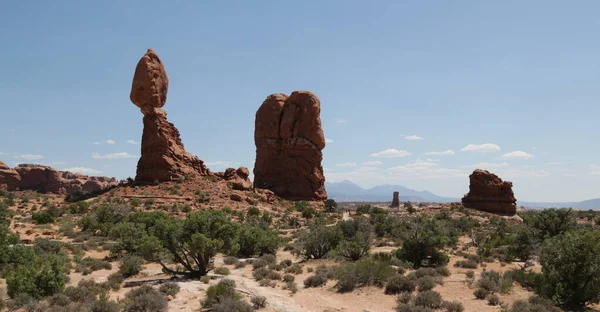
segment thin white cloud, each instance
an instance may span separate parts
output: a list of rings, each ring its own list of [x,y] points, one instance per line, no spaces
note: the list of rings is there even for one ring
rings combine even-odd
[[[455,152],[452,150],[448,150],[439,152],[438,151],[428,152],[424,153],[424,155],[433,156],[450,155],[455,155]]]
[[[140,144],[140,142],[133,140],[129,140],[128,139],[127,144],[131,144],[135,145],[136,144]]]
[[[62,170],[64,171],[75,172],[83,174],[98,174],[102,173],[102,171],[95,169],[91,168],[79,167],[74,167],[70,168],[66,168]]]
[[[348,121],[346,119],[342,118],[334,118],[334,122],[339,125],[348,123]]]
[[[38,160],[43,158],[45,156],[40,155],[30,154],[23,154],[21,155],[17,155],[12,157],[19,159],[32,160]]]
[[[423,138],[416,135],[412,135],[410,136],[406,136],[405,139],[408,140],[412,141],[419,140],[423,140]]]
[[[98,142],[95,142],[92,144],[96,145],[100,145],[102,143]]]
[[[511,165],[510,164],[505,162],[501,163],[481,162],[483,163],[478,163],[471,165],[467,166],[463,166],[465,167],[475,169],[485,169],[483,170],[491,169],[495,169],[508,167]]]
[[[369,166],[378,166],[382,164],[382,162],[380,161],[365,161],[367,162],[363,162],[362,165]]]
[[[600,165],[590,165],[588,169],[589,169],[588,173],[591,175],[600,175]]]
[[[67,163],[63,161],[54,161],[52,162],[51,163],[51,164],[56,165],[64,165]]]
[[[485,153],[496,152],[500,151],[500,147],[498,145],[490,143],[487,143],[478,145],[474,144],[470,144],[461,149],[461,151],[466,152],[480,152]]]
[[[357,166],[357,164],[353,162],[348,162],[344,163],[336,164],[337,167],[353,167]]]
[[[468,172],[458,169],[442,168],[436,163],[419,160],[412,162],[405,165],[392,167],[388,169],[393,175],[399,178],[415,178],[428,179],[451,178],[465,177],[468,176]]]
[[[370,156],[375,157],[393,158],[410,156],[411,154],[412,153],[402,150],[392,149],[388,149],[383,151],[370,154]]]
[[[113,140],[109,139],[110,140],[106,140],[105,143],[108,144],[112,144],[110,145],[117,143]]]
[[[547,162],[543,165],[548,166],[557,166],[566,164],[566,162]]]
[[[502,158],[509,159],[514,158],[529,159],[534,157],[534,155],[528,153],[523,151],[514,151],[512,152],[506,153],[501,156]]]
[[[94,153],[92,154],[92,158],[97,159],[114,159],[129,158],[133,158],[138,157],[124,152],[118,152],[120,153],[116,153],[101,155],[98,153]]]
[[[237,162],[227,161],[215,161],[213,162],[206,162],[205,164],[208,166],[215,166],[230,167],[234,167],[239,165],[241,164]]]
[[[7,155],[7,153],[1,152],[0,151],[0,155]]]
[[[331,139],[327,138],[325,140],[326,143],[330,143],[335,142]]]

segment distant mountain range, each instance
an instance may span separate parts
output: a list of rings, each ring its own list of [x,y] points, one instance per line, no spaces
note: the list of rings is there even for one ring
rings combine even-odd
[[[447,203],[450,202],[459,202],[461,198],[454,198],[438,196],[428,191],[419,191],[411,189],[398,185],[380,185],[367,189],[361,187],[348,180],[340,182],[326,182],[325,186],[329,197],[339,202],[391,202],[394,191],[398,191],[400,201],[427,202]],[[570,207],[580,209],[596,209],[600,210],[600,198],[577,202],[526,202],[518,201],[516,205],[530,208]]]

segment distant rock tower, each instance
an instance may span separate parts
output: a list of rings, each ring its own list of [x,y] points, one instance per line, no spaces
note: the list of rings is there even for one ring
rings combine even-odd
[[[321,163],[322,159],[322,150],[326,144],[320,118],[320,101],[316,95],[309,91],[295,91],[289,96],[279,93],[268,96],[256,113],[254,138],[256,147],[256,159],[254,169],[254,188],[269,189],[282,198],[294,200],[322,200],[328,198],[324,185],[325,180]]]
[[[171,181],[185,175],[194,173],[203,175],[209,172],[201,159],[185,151],[179,132],[172,123],[167,121],[167,112],[161,109],[166,103],[168,88],[168,78],[162,62],[155,51],[149,48],[147,52],[138,62],[133,79],[130,98],[133,103],[140,108],[144,116],[143,121],[144,126],[141,147],[141,157],[138,162],[136,178],[137,182]]]
[[[393,193],[393,198],[392,202],[390,206],[390,208],[399,208],[400,203],[399,200],[399,193],[400,192],[396,191],[394,192]]]
[[[512,182],[507,181],[503,181],[496,175],[485,170],[477,169],[469,176],[470,182],[469,189],[469,193],[462,198],[462,203],[464,207],[475,209],[488,212],[512,215],[516,214],[516,199],[512,190]]]

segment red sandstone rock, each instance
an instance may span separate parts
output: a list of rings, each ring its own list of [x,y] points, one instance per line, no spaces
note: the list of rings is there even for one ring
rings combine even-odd
[[[237,170],[233,168],[227,168],[224,172],[220,173],[220,172],[215,174],[222,178],[232,185],[233,190],[248,190],[252,189],[252,184],[248,178],[249,174],[249,170],[245,167],[239,167]]]
[[[294,91],[289,97],[284,94],[275,94],[268,96],[256,113],[255,128],[255,142],[257,150],[256,162],[254,169],[254,188],[270,189],[281,198],[300,200],[319,200],[326,199],[327,195],[324,185],[325,180],[321,164],[322,158],[322,150],[325,146],[325,139],[320,120],[320,102],[317,96],[308,91]]]
[[[15,190],[21,182],[21,178],[17,171],[14,170],[9,167],[4,163],[0,160],[0,186],[4,185],[7,190],[11,191]]]
[[[182,176],[189,174],[198,174],[205,175],[210,173],[202,161],[195,156],[185,151],[179,132],[172,123],[168,122],[166,112],[159,108],[165,105],[168,89],[168,78],[162,62],[158,56],[151,48],[138,62],[133,79],[130,97],[131,101],[140,108],[144,116],[143,121],[144,127],[141,148],[141,157],[138,163],[136,181],[143,182],[166,181],[175,180]]]
[[[395,191],[394,193],[393,191],[393,198],[392,202],[390,206],[390,208],[399,208],[400,203],[399,202],[399,192]]]
[[[237,193],[233,193],[230,195],[230,199],[236,201],[240,202],[244,200],[243,196],[241,194]]]
[[[512,189],[512,182],[503,181],[496,175],[485,170],[477,169],[469,176],[470,182],[469,189],[469,193],[462,198],[462,203],[464,207],[475,209],[488,212],[514,215],[516,212],[516,201]]]
[[[21,177],[21,181],[19,184],[19,189],[24,190],[33,190],[41,192],[46,192],[59,193],[61,185],[61,176],[58,171],[48,166],[33,164],[20,164],[15,169]]]

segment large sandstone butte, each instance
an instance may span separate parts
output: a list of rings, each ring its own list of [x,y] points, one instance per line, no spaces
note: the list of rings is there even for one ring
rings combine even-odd
[[[130,100],[139,107],[144,116],[143,121],[144,126],[141,145],[141,156],[138,162],[136,177],[136,182],[170,181],[189,174],[199,174],[203,175],[209,172],[201,159],[185,151],[179,132],[172,123],[168,122],[166,112],[160,108],[165,105],[168,89],[168,78],[163,64],[156,52],[149,48],[147,53],[141,58],[137,65],[133,79]]]
[[[488,212],[495,213],[513,215],[516,213],[516,201],[512,189],[512,182],[507,181],[503,181],[496,175],[486,170],[477,169],[469,176],[470,182],[469,189],[469,193],[462,198],[462,204],[466,207]]]
[[[319,200],[326,199],[327,195],[324,185],[325,180],[321,163],[322,159],[322,150],[325,146],[325,139],[320,120],[320,102],[317,96],[309,91],[295,91],[289,96],[279,93],[268,96],[256,113],[254,137],[257,151],[254,169],[254,188],[269,189],[282,198],[296,200]]]
[[[396,191],[394,192],[393,193],[393,198],[392,202],[390,206],[390,208],[399,208],[400,203],[399,202],[399,193],[400,192]]]
[[[4,163],[0,160],[0,189],[6,189],[10,191],[14,190],[14,188],[20,184],[21,178],[19,174],[14,170],[9,167]]]

